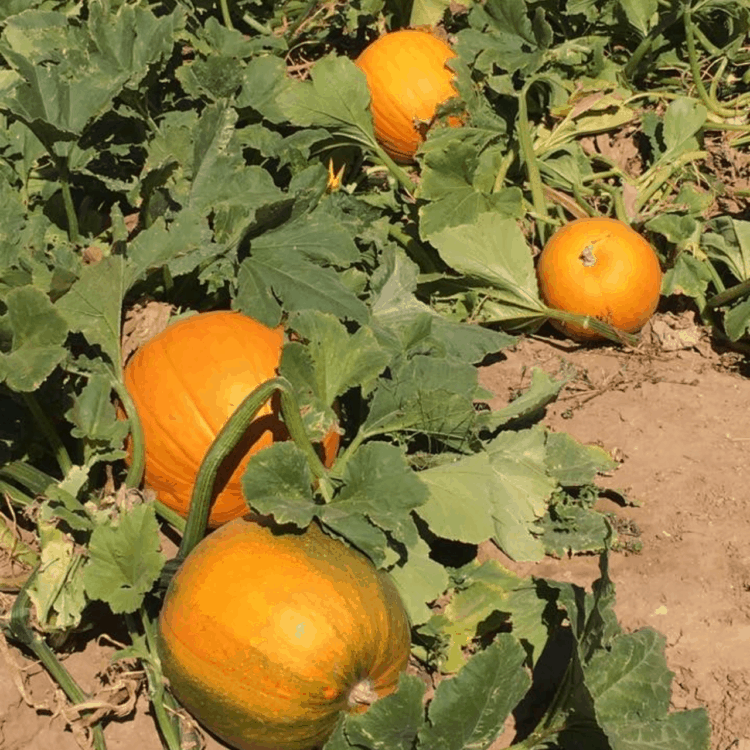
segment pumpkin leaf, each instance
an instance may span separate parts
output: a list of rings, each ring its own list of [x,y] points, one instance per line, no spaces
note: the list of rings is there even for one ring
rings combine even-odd
[[[539,297],[535,270],[528,246],[516,222],[493,213],[482,213],[470,224],[449,227],[430,236],[430,241],[437,249],[441,257],[448,265],[467,276],[489,286],[488,294],[494,299],[503,302],[502,314],[508,318],[543,318],[545,308]]]
[[[35,606],[38,621],[44,631],[64,630],[75,627],[80,623],[86,602],[83,583],[80,573],[84,559],[77,550],[73,539],[48,521],[42,521],[39,526],[41,548],[40,569],[29,590],[29,594]]]
[[[269,288],[288,311],[315,309],[359,322],[365,322],[368,317],[367,307],[350,291],[343,284],[333,269],[321,267],[299,256],[283,255],[276,258],[251,256],[242,262],[237,282],[237,296],[243,299],[242,310],[253,316],[252,290],[257,288],[259,282]],[[268,297],[263,300],[262,312],[268,312]],[[249,289],[244,288],[247,283],[251,285]]]
[[[433,750],[463,750],[467,748],[488,748],[501,731],[505,720],[530,687],[531,679],[523,667],[527,653],[512,634],[500,633],[488,648],[474,655],[454,678],[444,680],[439,684],[428,710],[428,722],[418,734],[418,747]]]
[[[346,464],[343,476],[344,484],[333,503],[324,510],[322,517],[329,526],[331,518],[327,508],[336,508],[337,513],[355,513],[365,516],[374,524],[393,535],[396,540],[409,547],[417,543],[417,531],[410,514],[411,510],[422,504],[427,499],[427,493],[416,474],[410,469],[401,450],[392,445],[379,442],[370,442],[360,447]]]
[[[416,675],[401,674],[397,691],[393,694],[377,700],[364,714],[348,715],[341,725],[338,739],[335,735],[325,746],[323,750],[349,750],[350,747],[363,748],[370,750],[411,750],[418,731],[424,722],[423,699],[425,685]]]
[[[120,344],[120,321],[122,302],[126,289],[126,261],[120,256],[109,256],[97,264],[84,267],[79,278],[70,289],[56,304],[57,311],[62,314],[71,330],[81,332],[89,343],[94,346],[99,346],[110,362],[114,371],[119,373],[122,366]]]
[[[531,382],[527,390],[503,408],[479,414],[477,420],[482,427],[492,431],[515,420],[530,420],[542,414],[545,407],[556,399],[560,391],[566,383],[565,379],[555,380],[539,367],[533,367],[531,373]]]
[[[49,141],[67,140],[81,134],[90,121],[112,108],[114,98],[123,88],[137,86],[152,64],[171,52],[174,36],[184,17],[181,8],[159,18],[146,8],[123,5],[113,15],[101,0],[93,0],[87,24],[75,25],[69,23],[65,14],[52,11],[31,10],[16,15],[8,20],[0,46],[3,55],[13,68],[16,75],[0,78],[0,106],[9,110],[26,123],[31,125]]]
[[[315,513],[316,507],[313,503],[313,494],[311,488],[313,478],[305,455],[293,442],[287,441],[270,445],[251,456],[242,478],[242,488],[249,507],[261,514],[271,514],[279,524],[291,523],[302,528],[308,527]]]
[[[97,525],[91,535],[89,546],[89,559],[83,571],[83,582],[88,597],[105,601],[116,614],[134,612],[140,607],[144,596],[152,587],[159,575],[165,559],[161,552],[157,521],[153,504],[141,504],[120,515],[118,525]]]
[[[25,392],[34,391],[66,356],[66,351],[63,347],[68,334],[67,322],[43,292],[31,286],[23,286],[12,290],[3,298],[8,311],[0,320],[0,342],[10,339],[9,351],[0,351],[0,383],[4,382],[13,390]]]
[[[305,127],[320,127],[329,128],[350,136],[355,141],[372,146],[376,143],[369,109],[370,97],[364,74],[349,58],[341,56],[328,56],[315,63],[310,72],[310,80],[296,83],[281,91],[276,99],[278,106],[288,120]]]
[[[421,537],[408,547],[408,557],[389,570],[389,574],[396,585],[413,626],[426,622],[432,613],[427,604],[434,602],[445,592],[449,584],[449,578],[446,569],[439,563],[430,558],[431,548]]]
[[[474,424],[473,399],[477,389],[477,377],[475,368],[466,363],[421,355],[404,362],[391,370],[390,377],[379,378],[370,406],[370,412],[359,430],[367,437],[398,432],[407,435],[422,432],[452,445],[461,446],[465,444]]]
[[[550,433],[547,437],[547,466],[549,474],[564,486],[584,485],[593,481],[597,474],[615,469],[617,464],[606,450],[596,445],[583,445],[566,433]]]
[[[407,257],[402,249],[387,247],[381,258],[381,265],[373,279],[373,295],[370,305],[373,320],[372,324],[381,346],[387,346],[396,355],[414,350],[421,353],[430,348],[436,355],[443,355],[465,362],[478,363],[489,353],[496,352],[513,344],[517,339],[505,333],[449,319],[438,314],[428,305],[418,299],[415,293],[418,285],[419,266]]]
[[[333,315],[310,310],[291,314],[287,326],[304,339],[305,345],[296,342],[286,343],[280,369],[294,384],[309,383],[313,387],[315,395],[326,405],[332,404],[336,398],[351,388],[362,386],[367,389],[389,363],[389,356],[379,345],[371,329],[364,325],[353,333],[349,333],[344,325]],[[308,353],[306,373],[301,372],[302,352],[297,350],[303,350]],[[295,369],[291,368],[291,361],[299,363]]]
[[[424,630],[438,636],[442,642],[440,668],[442,672],[457,672],[466,662],[466,650],[476,638],[485,636],[502,621],[509,620],[515,637],[523,643],[532,662],[536,661],[542,653],[548,638],[548,630],[545,620],[545,611],[548,606],[548,600],[540,595],[537,584],[529,578],[520,578],[495,560],[488,560],[480,564],[474,561],[457,570],[453,576],[457,582],[457,588],[441,615],[433,615]]]
[[[502,433],[486,446],[486,451],[420,472],[420,478],[429,488],[429,500],[417,511],[437,536],[476,544],[491,538],[514,560],[539,560],[544,554],[543,546],[536,535],[535,521],[546,513],[548,498],[557,485],[546,473],[544,432],[537,430]]]
[[[523,212],[521,191],[514,187],[489,193],[475,184],[475,176],[480,163],[477,146],[467,143],[456,144],[448,142],[443,150],[432,149],[426,155],[418,196],[428,202],[420,208],[420,236],[425,240],[431,240],[434,235],[449,227],[472,224],[482,213],[491,212],[501,218],[520,218]]]

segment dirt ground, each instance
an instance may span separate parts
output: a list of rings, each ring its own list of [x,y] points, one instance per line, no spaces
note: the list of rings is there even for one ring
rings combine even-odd
[[[750,381],[743,372],[744,359],[736,354],[716,352],[687,316],[658,315],[643,345],[632,353],[608,347],[575,347],[560,339],[528,338],[504,353],[505,359],[481,370],[481,382],[497,396],[492,406],[500,406],[529,383],[532,366],[569,379],[558,400],[548,407],[542,422],[554,430],[568,432],[583,442],[600,444],[622,463],[599,483],[641,504],[631,508],[603,498],[601,504],[637,529],[641,552],[618,552],[611,557],[611,574],[617,589],[617,616],[626,630],[652,625],[667,636],[667,663],[674,672],[673,705],[677,709],[707,706],[713,726],[712,750],[750,750],[750,505],[747,501],[748,473],[744,460],[750,439]],[[66,726],[48,676],[12,648],[0,660],[0,747],[4,750],[76,750],[79,746]],[[122,719],[109,722],[105,733],[109,750],[158,750],[161,746],[142,694]],[[516,571],[589,586],[598,575],[598,560],[591,556],[526,564],[502,561]],[[92,641],[85,651],[72,654],[65,663],[86,691],[96,692],[99,673],[105,669],[113,645]],[[39,711],[26,704],[17,687],[21,673],[8,667],[7,658],[23,673],[28,701],[49,706]],[[114,677],[122,689],[111,698],[128,705],[129,675]],[[209,739],[208,750],[216,750],[222,746]]]

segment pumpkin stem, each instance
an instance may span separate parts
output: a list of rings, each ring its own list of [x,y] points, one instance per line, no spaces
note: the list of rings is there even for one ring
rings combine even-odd
[[[371,679],[365,678],[354,685],[348,695],[348,705],[353,708],[357,706],[369,706],[376,701],[379,697],[372,684]]]
[[[584,248],[579,256],[579,258],[585,267],[590,267],[596,264],[596,257],[593,253],[593,244],[584,247]]]

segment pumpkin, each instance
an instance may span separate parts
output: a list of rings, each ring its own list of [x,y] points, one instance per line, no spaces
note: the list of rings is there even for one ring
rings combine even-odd
[[[410,629],[405,609],[391,580],[360,553],[324,533],[315,522],[304,531],[279,528],[271,519],[247,516],[231,521],[204,538],[187,557],[168,587],[158,625],[158,650],[164,674],[180,703],[204,726],[228,744],[241,750],[307,750],[322,745],[332,732],[341,712],[362,713],[377,698],[395,691],[410,654]]]
[[[201,462],[215,437],[241,402],[259,385],[276,375],[284,339],[282,328],[269,328],[238,312],[218,311],[193,315],[171,325],[140,348],[125,368],[124,382],[140,417],[145,439],[145,483],[156,491],[161,502],[184,517],[188,512],[192,491]],[[273,399],[261,408],[237,447],[224,463],[217,478],[217,492],[211,507],[209,526],[215,527],[247,512],[248,508],[241,487],[241,477],[252,454],[274,442],[289,438],[286,428],[279,416],[277,403]],[[339,441],[339,434],[332,430],[323,441],[324,462],[330,466],[335,458]],[[127,449],[132,456],[132,446],[129,441]]]
[[[575,220],[563,226],[548,241],[538,259],[537,272],[541,296],[548,307],[595,317],[629,333],[635,333],[650,319],[659,302],[662,276],[658,258],[652,247],[641,235],[619,220],[603,217],[594,217]],[[601,338],[599,334],[576,324],[552,320],[553,324],[569,336],[581,340]]]
[[[356,64],[365,74],[371,97],[371,109],[376,137],[388,154],[400,164],[412,161],[434,116],[437,106],[458,94],[453,84],[454,73],[445,63],[456,55],[447,44],[428,32],[417,30],[401,30],[386,34],[369,45],[356,60]],[[461,125],[460,118],[452,116],[447,119],[450,126]]]

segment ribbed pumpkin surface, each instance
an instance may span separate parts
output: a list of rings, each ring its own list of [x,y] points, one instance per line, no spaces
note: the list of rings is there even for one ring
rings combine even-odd
[[[248,517],[231,521],[201,541],[189,555],[170,584],[159,620],[159,651],[165,676],[178,699],[197,719],[226,742],[241,750],[307,750],[322,744],[332,732],[341,711],[362,711],[365,707],[349,705],[350,692],[362,680],[369,680],[379,697],[394,691],[409,658],[410,638],[407,617],[394,585],[362,555],[323,533],[314,522],[305,532],[283,533],[269,521],[256,522]]]
[[[145,483],[156,491],[165,505],[186,517],[198,469],[212,441],[241,402],[259,385],[276,375],[284,338],[282,328],[271,329],[238,312],[217,311],[193,315],[170,326],[138,350],[125,369],[124,382],[135,404],[143,427],[146,450]],[[241,477],[251,455],[274,442],[288,438],[288,434],[272,403],[264,405],[220,473],[217,484],[220,488],[211,510],[209,524],[214,527],[248,511],[241,489]],[[324,440],[324,451],[328,466],[334,461],[340,436],[333,431]]]
[[[357,66],[365,73],[371,96],[371,105],[375,134],[382,146],[393,159],[401,163],[412,161],[416,151],[423,140],[423,131],[431,121],[438,105],[457,95],[452,82],[455,75],[445,63],[456,55],[448,45],[428,32],[416,30],[401,30],[384,35],[368,46],[356,60]],[[461,122],[458,117],[450,117],[449,124],[457,127]]]
[[[548,306],[565,311],[593,316],[627,332],[636,332],[650,319],[659,302],[662,276],[658,257],[648,242],[622,221],[603,217],[576,219],[559,229],[547,243],[538,260],[537,271],[541,296]],[[598,334],[576,325],[554,321],[555,325],[568,335],[582,340],[599,338]]]

